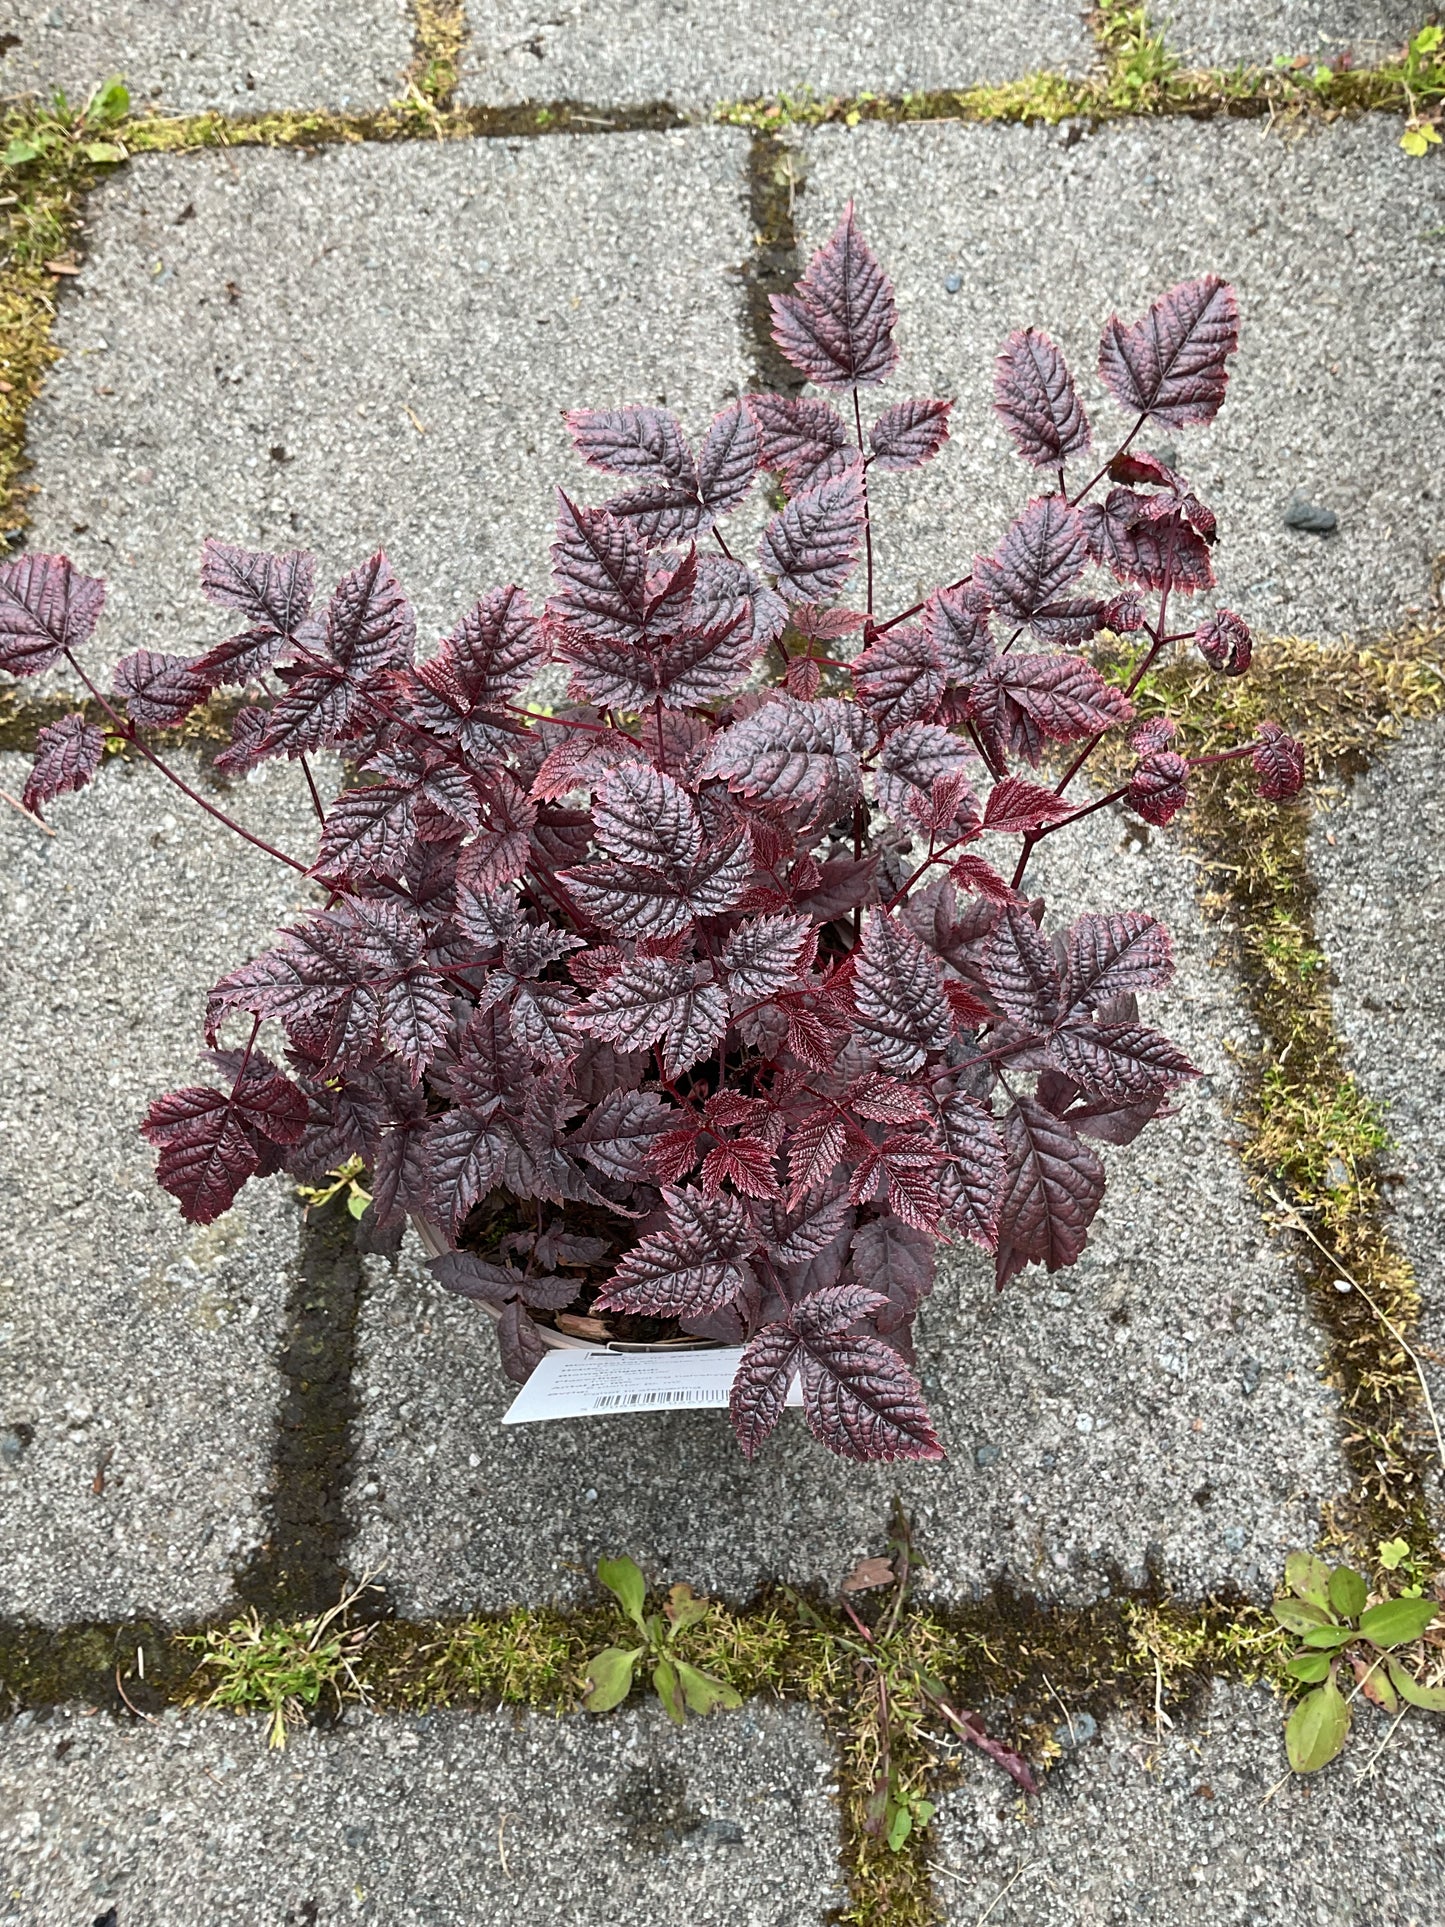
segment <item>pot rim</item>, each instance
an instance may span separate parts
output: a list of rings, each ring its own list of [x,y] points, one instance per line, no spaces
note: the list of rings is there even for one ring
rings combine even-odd
[[[544,1345],[552,1349],[591,1352],[609,1352],[663,1354],[719,1349],[721,1340],[690,1337],[658,1341],[631,1343],[615,1339],[606,1343],[565,1333],[533,1320],[534,1326]],[[416,1212],[408,1214],[423,1247],[429,1257],[439,1257],[458,1248],[437,1225]],[[475,1300],[496,1324],[501,1321],[501,1310],[483,1300]]]

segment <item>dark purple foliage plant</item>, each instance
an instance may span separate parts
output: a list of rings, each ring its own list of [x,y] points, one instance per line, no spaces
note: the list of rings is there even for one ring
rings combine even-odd
[[[1103,738],[1134,725],[1133,690],[1161,653],[1191,642],[1222,675],[1248,670],[1251,636],[1232,612],[1180,625],[1179,599],[1211,587],[1215,518],[1176,469],[1135,443],[1148,422],[1173,432],[1215,417],[1238,339],[1234,293],[1213,276],[1179,284],[1132,324],[1108,320],[1098,370],[1128,424],[1116,451],[1092,467],[1093,430],[1057,346],[1034,328],[1008,338],[993,373],[997,410],[1040,491],[968,574],[886,619],[874,610],[872,476],[919,469],[948,439],[950,402],[907,398],[865,425],[863,392],[895,371],[895,295],[849,212],[774,313],[777,344],[818,395],[750,394],[726,406],[695,445],[664,408],[581,409],[567,418],[577,449],[621,488],[599,508],[559,495],[551,595],[538,610],[513,586],[489,591],[425,661],[416,659],[413,613],[381,553],[316,602],[311,559],[205,544],[201,587],[235,617],[235,635],[195,658],[136,651],[102,695],[77,662],[104,591],[57,556],[27,555],[0,568],[0,665],[20,676],[66,661],[120,735],[160,763],[136,730],[175,726],[222,686],[248,691],[218,767],[234,776],[279,757],[339,751],[352,774],[321,816],[315,857],[278,856],[320,886],[316,912],[214,986],[205,1023],[218,1079],[159,1097],[142,1125],[187,1219],[213,1221],[248,1179],[284,1169],[306,1182],[364,1159],[380,1226],[425,1219],[455,1248],[434,1263],[442,1282],[497,1312],[505,1369],[522,1379],[544,1352],[539,1325],[580,1314],[631,1337],[685,1334],[744,1346],[730,1413],[745,1454],[758,1452],[800,1376],[807,1425],[832,1450],[858,1461],[941,1456],[913,1367],[911,1332],[942,1242],[968,1240],[993,1254],[999,1287],[1032,1262],[1056,1271],[1079,1258],[1105,1189],[1098,1143],[1128,1144],[1195,1069],[1137,1008],[1173,971],[1168,933],[1143,911],[1053,919],[1027,882],[1039,842],[1113,802],[1163,825],[1186,803],[1191,765],[1164,719],[1133,728],[1134,771],[1120,788],[1077,801],[1076,783]],[[35,812],[95,774],[105,737],[79,713],[43,730],[24,801]],[[1302,787],[1300,747],[1270,724],[1231,754],[1252,759],[1263,794],[1285,801]],[[735,554],[718,525],[748,499],[763,472],[778,492],[754,557]],[[1140,638],[1128,687],[1108,682],[1084,653],[1104,631]],[[549,662],[571,679],[557,707],[529,705],[528,689]],[[257,1048],[263,1023],[283,1033],[285,1068]]]

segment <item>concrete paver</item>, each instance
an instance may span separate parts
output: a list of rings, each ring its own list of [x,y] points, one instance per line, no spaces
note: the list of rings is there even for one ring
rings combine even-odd
[[[290,108],[362,111],[379,107],[396,95],[411,57],[411,32],[405,0],[286,0],[286,5],[261,9],[238,0],[11,0],[0,45],[0,98],[29,93],[47,98],[58,88],[77,103],[113,74],[124,78],[137,104],[151,104],[173,113],[214,108],[238,116]]]
[[[1445,1002],[1439,966],[1441,929],[1445,914],[1445,724],[1435,721],[1407,726],[1401,739],[1346,791],[1336,807],[1317,815],[1312,826],[1309,863],[1318,887],[1317,932],[1333,976],[1335,1018],[1346,1044],[1349,1065],[1364,1092],[1377,1103],[1394,1144],[1384,1163],[1396,1181],[1387,1190],[1392,1232],[1411,1261],[1423,1300],[1422,1338],[1437,1351],[1445,1341],[1445,1203],[1445,1152],[1438,1123],[1445,1104]]]
[[[1017,0],[976,0],[965,9],[944,0],[913,0],[904,8],[889,8],[873,0],[849,6],[834,0],[807,0],[781,11],[762,0],[737,0],[723,8],[692,0],[606,0],[583,7],[540,9],[529,0],[472,0],[463,66],[462,98],[483,104],[569,99],[612,107],[664,101],[694,112],[737,98],[926,91],[1008,79],[1043,68],[1081,75],[1097,57],[1081,12],[1056,0],[1041,6],[1020,6]]]
[[[67,1712],[43,1721],[24,1716],[0,1730],[0,1927],[58,1927],[114,1911],[123,1927],[213,1927],[218,1920],[253,1923],[371,1922],[391,1927],[464,1927],[501,1918],[521,1927],[817,1927],[841,1897],[831,1755],[817,1720],[799,1709],[757,1703],[675,1733],[657,1708],[629,1708],[606,1718],[443,1713],[411,1718],[350,1714],[338,1729],[297,1734],[283,1754],[267,1754],[259,1723],[216,1714],[175,1716],[141,1728]]]
[[[1088,908],[1152,907],[1174,930],[1181,976],[1147,1013],[1185,1045],[1208,1075],[1170,1119],[1110,1158],[1111,1184],[1090,1248],[1072,1274],[1029,1272],[996,1296],[988,1263],[968,1253],[949,1259],[919,1322],[919,1368],[950,1457],[944,1465],[849,1467],[813,1444],[795,1413],[749,1468],[720,1413],[666,1414],[498,1429],[513,1392],[499,1370],[493,1333],[480,1312],[434,1287],[411,1250],[394,1276],[376,1261],[357,1339],[362,1416],[354,1495],[355,1561],[384,1569],[393,1598],[408,1613],[585,1596],[597,1556],[629,1551],[652,1572],[744,1598],[767,1577],[834,1586],[862,1553],[882,1549],[893,1494],[908,1506],[935,1594],[954,1598],[1001,1579],[1044,1598],[1081,1599],[1146,1579],[1152,1563],[1185,1595],[1228,1584],[1266,1596],[1287,1550],[1312,1541],[1319,1502],[1345,1482],[1335,1443],[1333,1397],[1317,1380],[1319,1345],[1286,1255],[1270,1247],[1231,1144],[1229,1040],[1254,1041],[1228,974],[1211,967],[1218,940],[1194,908],[1192,864],[1158,832],[1144,848],[1111,811],[1052,841],[1039,885],[1066,917]]]
[[[151,1097],[198,1077],[205,990],[308,898],[309,886],[202,816],[148,769],[112,763],[86,792],[51,806],[52,839],[6,807],[0,826],[0,1282],[0,1611],[56,1623],[137,1612],[180,1618],[218,1611],[230,1597],[232,1570],[264,1531],[258,1503],[267,1483],[279,1383],[271,1361],[297,1256],[298,1213],[288,1186],[254,1186],[235,1213],[204,1230],[188,1226],[153,1179],[153,1155],[137,1129]],[[272,769],[237,794],[237,808],[262,833],[299,848],[312,833],[296,771]],[[22,759],[6,755],[0,785],[19,792]]]
[[[59,320],[60,360],[31,419],[29,446],[39,489],[32,539],[112,581],[94,653],[116,659],[136,645],[186,649],[224,627],[196,585],[200,543],[208,532],[254,546],[312,547],[326,584],[383,544],[417,605],[423,645],[446,631],[485,588],[513,579],[534,591],[545,587],[557,484],[587,484],[561,423],[564,407],[666,397],[699,427],[748,374],[738,267],[749,253],[743,133],[704,128],[668,134],[355,146],[312,153],[249,150],[140,161],[105,186],[93,200],[85,269]]]
[[[1262,6],[1255,0],[1166,0],[1153,14],[1166,27],[1169,44],[1188,64],[1204,66],[1271,65],[1275,57],[1306,55],[1327,63],[1348,50],[1360,66],[1396,54],[1427,16],[1416,0],[1273,0]]]
[[[938,1819],[938,1892],[949,1927],[1011,1927],[1058,1919],[1074,1927],[1163,1927],[1208,1922],[1211,1927],[1357,1927],[1357,1923],[1424,1927],[1445,1909],[1445,1754],[1432,1716],[1410,1713],[1379,1757],[1391,1723],[1356,1700],[1355,1729],[1343,1758],[1316,1776],[1284,1779],[1283,1706],[1267,1690],[1214,1685],[1202,1710],[1162,1732],[1120,1716],[1100,1722],[1097,1737],[1067,1749],[1027,1812],[995,1773],[966,1760],[964,1786],[943,1798]]]
[[[865,233],[899,284],[901,368],[883,399],[902,393],[958,394],[950,444],[922,475],[893,477],[879,499],[883,607],[908,605],[917,593],[965,572],[975,549],[990,549],[1029,493],[1030,477],[992,413],[992,360],[1009,330],[1034,323],[1062,345],[1101,439],[1127,426],[1096,376],[1098,332],[1113,310],[1130,320],[1174,281],[1214,270],[1236,282],[1242,314],[1242,344],[1224,408],[1210,429],[1146,434],[1145,444],[1175,443],[1186,470],[1219,516],[1218,596],[1267,632],[1332,636],[1394,621],[1405,605],[1424,602],[1434,557],[1445,544],[1445,452],[1436,428],[1445,402],[1445,335],[1439,324],[1445,233],[1445,173],[1425,177],[1399,148],[1397,122],[1375,115],[1282,137],[1258,123],[1227,120],[1120,123],[1094,131],[954,125],[821,128],[801,142],[807,186],[797,205],[806,249],[818,245],[851,195]],[[1284,527],[1292,499],[1334,511],[1339,527],[1326,537]]]

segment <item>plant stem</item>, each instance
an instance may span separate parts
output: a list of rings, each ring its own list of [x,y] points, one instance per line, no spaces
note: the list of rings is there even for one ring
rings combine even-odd
[[[865,461],[860,468],[861,483],[863,492],[867,595],[866,600],[867,613],[871,619],[874,606],[874,565],[871,532],[871,516],[868,493],[867,466]],[[861,458],[863,443],[861,420],[861,406],[858,386],[853,386],[853,398],[857,443]]]
[[[72,651],[67,649],[65,653],[67,661],[96,701],[113,722],[116,732],[133,745],[161,774],[194,803],[250,844],[304,876],[311,875],[310,868],[287,855],[251,832],[195,791],[177,775],[141,740],[134,724],[119,715],[76,661]]]

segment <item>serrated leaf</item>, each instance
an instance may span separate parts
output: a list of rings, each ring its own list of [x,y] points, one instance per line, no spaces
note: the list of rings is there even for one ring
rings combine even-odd
[[[890,731],[931,715],[945,691],[944,669],[924,629],[907,624],[880,637],[854,660],[850,671],[859,697],[870,712],[881,731]]]
[[[757,426],[746,402],[738,399],[721,410],[709,426],[699,453],[698,468],[699,493],[709,522],[736,509],[746,497],[752,485],[761,457],[761,440]]]
[[[1171,941],[1166,928],[1147,912],[1135,911],[1105,915],[1087,914],[1077,919],[1065,935],[1065,1000],[1069,1010],[1092,1009],[1121,994],[1163,988],[1172,980],[1174,969]]]
[[[1026,909],[1014,903],[1004,905],[979,959],[979,973],[1003,1010],[1019,1024],[1030,1030],[1048,1030],[1058,1019],[1060,1004],[1060,979],[1055,954]]]
[[[782,1415],[799,1352],[799,1341],[790,1329],[781,1323],[765,1326],[748,1341],[733,1378],[729,1403],[731,1423],[745,1458],[751,1460],[774,1429]]]
[[[1025,832],[1062,819],[1071,814],[1073,807],[1052,791],[1017,777],[1005,777],[994,785],[986,802],[982,823],[983,829],[1004,834]]]
[[[179,1200],[183,1216],[191,1223],[208,1225],[229,1209],[242,1185],[260,1166],[261,1156],[230,1093],[210,1087],[193,1086],[167,1094],[153,1102],[141,1127],[144,1135],[159,1150],[156,1179]]]
[[[874,453],[874,466],[884,472],[904,472],[919,468],[936,455],[947,441],[949,432],[948,418],[954,404],[949,400],[926,398],[910,398],[894,404],[875,421],[869,431],[869,440]]]
[[[461,1105],[448,1110],[431,1125],[426,1136],[424,1157],[429,1189],[448,1229],[454,1233],[473,1204],[503,1179],[510,1142],[494,1107],[480,1112]]]
[[[723,779],[734,793],[777,810],[796,811],[806,823],[832,821],[850,808],[861,790],[861,768],[849,732],[849,718],[842,713],[847,706],[835,701],[806,703],[785,695],[714,735],[700,774]]]
[[[829,1331],[814,1331],[801,1338],[802,1381],[804,1418],[817,1439],[840,1456],[857,1461],[938,1460],[945,1456],[929,1417],[918,1381],[895,1350],[881,1339]],[[796,1328],[800,1306],[793,1316]]]
[[[103,731],[87,723],[83,715],[75,712],[41,728],[37,733],[33,763],[27,775],[22,798],[23,807],[39,817],[43,806],[63,793],[77,791],[85,787],[100,766],[106,744]]]
[[[1238,309],[1233,289],[1214,275],[1179,283],[1154,303],[1142,319],[1127,327],[1114,315],[1106,325],[1100,347],[1099,373],[1116,400],[1129,412],[1148,415],[1165,426],[1178,428],[1212,421],[1224,398],[1228,380],[1227,360],[1238,348]]]
[[[1009,335],[997,359],[994,377],[994,403],[1023,459],[1035,467],[1053,467],[1089,450],[1092,433],[1060,350],[1048,335],[1032,327]]]
[[[1278,725],[1266,722],[1259,725],[1251,759],[1258,778],[1259,793],[1267,800],[1281,802],[1292,800],[1304,788],[1305,764],[1303,745],[1285,733]]]
[[[740,925],[728,938],[719,959],[718,969],[727,986],[734,1010],[762,1001],[793,983],[811,943],[811,921],[805,916],[774,915],[755,918]]]
[[[195,659],[140,649],[118,662],[112,682],[116,696],[124,700],[130,721],[145,726],[173,726],[182,722],[198,704],[208,699],[212,684]]]
[[[351,681],[367,678],[386,668],[406,666],[410,662],[415,640],[415,620],[384,553],[379,551],[341,579],[328,602],[324,621],[325,643],[331,657]]]
[[[1005,1146],[996,1121],[986,1106],[961,1090],[945,1098],[939,1109],[939,1134],[949,1159],[939,1174],[938,1188],[948,1222],[985,1250],[995,1250],[1006,1169]]]
[[[1285,1731],[1286,1749],[1290,1765],[1296,1773],[1315,1772],[1329,1764],[1342,1750],[1349,1732],[1349,1712],[1343,1697],[1331,1679],[1304,1696],[1296,1706],[1287,1723]]]
[[[646,405],[607,410],[578,409],[567,412],[566,423],[576,449],[590,466],[614,474],[640,479],[676,481],[696,487],[696,466],[677,417],[672,411]]]
[[[835,472],[842,458],[861,459],[861,452],[854,448],[849,430],[832,404],[822,399],[758,393],[747,396],[746,402],[759,434],[761,466],[781,472],[788,494],[794,494],[821,477],[822,471]]]
[[[1061,1068],[1084,1089],[1105,1097],[1124,1100],[1161,1096],[1199,1074],[1188,1058],[1161,1033],[1142,1025],[1130,1023],[1097,1024],[1071,1019],[1054,1032],[1048,1047]]]
[[[999,1216],[999,1258],[1006,1263],[1010,1253],[1027,1261],[1044,1263],[1051,1272],[1076,1262],[1104,1192],[1104,1169],[1096,1154],[1070,1129],[1031,1098],[1019,1096],[1006,1114],[1002,1125],[1008,1164]]]
[[[895,823],[911,828],[922,810],[930,804],[937,780],[962,774],[969,766],[971,751],[966,741],[940,725],[914,722],[895,729],[887,738],[878,757],[876,783],[879,806]],[[971,790],[963,788],[954,801],[954,818],[958,827],[973,819],[977,801]]]
[[[910,1323],[920,1303],[933,1289],[936,1241],[928,1234],[888,1213],[859,1227],[851,1243],[852,1268],[860,1284],[886,1301],[886,1306],[878,1309],[874,1316],[878,1331],[885,1334]]]
[[[602,1174],[619,1182],[635,1183],[648,1177],[650,1154],[657,1138],[677,1123],[679,1112],[654,1092],[615,1090],[609,1091],[565,1141],[566,1148],[578,1151]]]
[[[702,1318],[731,1303],[751,1280],[745,1260],[755,1241],[745,1206],[727,1193],[709,1200],[700,1193],[668,1188],[664,1194],[670,1216],[667,1228],[644,1237],[629,1251],[597,1301],[598,1308],[665,1316]]]
[[[1041,628],[1049,608],[1081,574],[1089,558],[1083,516],[1060,496],[1035,497],[1011,526],[991,556],[976,558],[974,578],[999,616],[1007,622]]]
[[[777,591],[788,603],[813,603],[836,595],[851,574],[864,543],[865,507],[861,467],[852,465],[796,494],[765,526],[757,551],[764,568],[774,575]]]
[[[643,1656],[645,1648],[627,1649],[608,1647],[592,1658],[587,1671],[588,1691],[584,1694],[582,1703],[589,1712],[600,1713],[612,1710],[626,1699],[631,1688],[636,1661]]]
[[[1086,502],[1080,510],[1090,557],[1111,570],[1117,579],[1147,590],[1161,590],[1167,585],[1183,593],[1194,593],[1213,586],[1214,574],[1208,545],[1183,516],[1174,512],[1161,517],[1150,513],[1150,502],[1126,488],[1115,488],[1103,502]]]
[[[854,985],[859,1040],[875,1054],[882,1068],[904,1074],[921,1066],[929,1052],[946,1048],[953,1028],[937,962],[906,926],[881,910],[869,914],[858,951]]]
[[[774,323],[773,338],[792,364],[807,378],[826,388],[883,382],[894,370],[899,356],[891,335],[897,316],[892,286],[858,230],[851,201],[833,235],[813,256],[792,294],[770,297]]]
[[[0,565],[0,668],[16,676],[33,675],[47,669],[64,650],[79,648],[90,638],[105,600],[105,581],[76,572],[66,557],[35,552]]]

